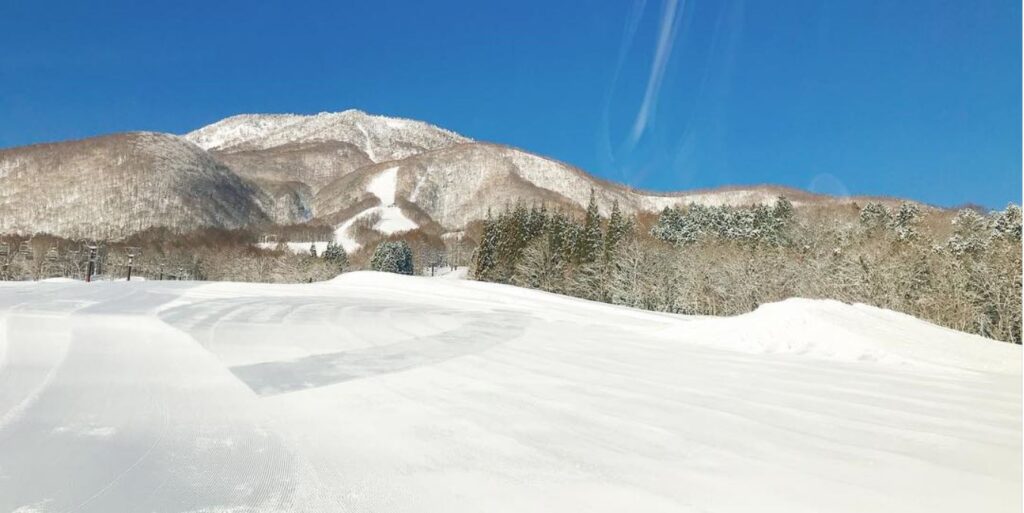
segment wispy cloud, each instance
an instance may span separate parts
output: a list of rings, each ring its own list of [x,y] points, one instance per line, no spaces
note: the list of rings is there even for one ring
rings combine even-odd
[[[627,19],[623,38],[613,75],[608,87],[601,122],[601,134],[604,136],[599,138],[600,150],[605,161],[609,164],[615,160],[613,146],[611,139],[610,114],[612,99],[628,55],[634,40],[646,6],[646,0],[636,0]]]
[[[647,84],[641,106],[635,119],[630,135],[629,144],[634,145],[638,142],[644,131],[648,126],[659,95],[665,72],[680,23],[681,15],[685,8],[685,0],[681,4],[680,0],[666,0],[663,6],[657,44]]]

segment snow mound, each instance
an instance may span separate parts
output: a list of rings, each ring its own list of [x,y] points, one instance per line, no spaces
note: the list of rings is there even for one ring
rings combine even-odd
[[[1021,363],[1013,346],[938,326],[907,315],[862,304],[850,305],[836,301],[793,298],[780,302],[763,305],[753,312],[731,318],[708,318],[680,327],[680,337],[717,347],[755,353],[783,353],[846,361],[871,361],[890,364],[956,368],[968,370],[1006,373],[1020,372]]]

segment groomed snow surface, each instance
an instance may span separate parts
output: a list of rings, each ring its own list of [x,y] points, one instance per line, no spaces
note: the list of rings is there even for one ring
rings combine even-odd
[[[327,283],[296,285],[169,282],[11,283],[0,284],[0,511],[37,512],[639,511],[706,512],[910,512],[1021,511],[1021,348],[951,331],[894,312],[824,301],[792,300],[765,306],[751,314],[725,320],[656,314],[486,283],[352,272]]]

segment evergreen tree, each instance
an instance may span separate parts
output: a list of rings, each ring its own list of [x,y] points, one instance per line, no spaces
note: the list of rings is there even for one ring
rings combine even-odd
[[[311,244],[309,252],[311,257],[315,258],[318,256],[315,242]]]
[[[524,234],[527,240],[532,240],[542,234],[544,226],[544,211],[537,208],[534,204],[530,209],[526,216],[524,228]]]
[[[590,197],[587,209],[580,241],[578,249],[578,260],[581,262],[591,262],[596,261],[602,250],[604,236],[602,232],[601,219],[595,197],[594,189],[591,189]]]
[[[483,280],[489,280],[494,272],[496,264],[496,257],[498,242],[498,227],[489,209],[487,217],[484,223],[480,242],[473,256],[473,260],[474,268],[473,273],[475,278]]]
[[[794,208],[791,202],[784,196],[778,196],[773,211],[774,217],[783,224],[786,224],[792,220],[794,216]]]
[[[651,235],[656,238],[671,243],[679,243],[677,233],[681,215],[677,208],[665,206],[659,216],[657,221],[651,230]]]
[[[779,196],[772,210],[764,239],[771,244],[777,246],[790,244],[791,240],[791,227],[793,226],[795,217],[795,211],[791,202],[785,196]]]
[[[334,266],[338,272],[343,272],[348,264],[347,254],[342,246],[330,240],[323,254],[323,259]]]
[[[414,271],[413,264],[413,257],[412,252],[407,242],[401,240],[399,241],[386,241],[379,244],[375,250],[371,260],[371,268],[376,271],[412,275]]]
[[[904,202],[893,218],[892,223],[898,241],[907,241],[916,239],[918,234],[916,226],[918,222],[920,214],[920,209],[915,203]]]
[[[572,220],[567,217],[561,231],[562,237],[562,248],[566,259],[576,263],[583,261],[584,257],[586,256],[585,247],[583,240],[583,226]]]
[[[631,220],[624,216],[620,209],[617,199],[613,204],[612,210],[609,218],[607,231],[605,235],[604,248],[605,259],[610,260],[617,250],[619,245],[627,236],[632,230],[632,224]]]
[[[557,211],[549,216],[545,224],[545,234],[549,243],[551,253],[553,257],[562,260],[566,259],[571,253],[569,241],[567,239],[567,229],[569,222],[567,218],[561,211]]]
[[[892,216],[888,208],[883,204],[876,202],[869,202],[862,208],[859,218],[862,225],[869,229],[885,228],[892,222]]]
[[[504,283],[508,281],[518,260],[527,242],[525,231],[528,214],[524,207],[520,205],[512,210],[507,210],[496,219],[495,226],[496,234],[495,261],[494,271],[491,276],[492,280]]]
[[[969,209],[961,209],[952,222],[954,228],[953,233],[947,243],[951,252],[956,255],[963,255],[967,254],[976,255],[981,253],[987,249],[991,241],[992,229],[988,220],[973,210]]]
[[[1022,233],[1022,217],[1021,208],[1016,205],[1010,204],[1001,212],[997,214],[993,226],[997,236],[1013,242],[1020,242]]]
[[[717,234],[720,228],[718,221],[716,220],[712,209],[703,205],[691,204],[688,209],[684,212],[680,210],[676,217],[676,224],[674,236],[676,244],[686,244],[696,242],[705,235]]]
[[[722,206],[706,206],[692,203],[685,211],[679,208],[665,208],[651,231],[652,236],[678,246],[697,242],[702,236],[712,236],[724,239],[750,243],[763,243],[775,246],[787,245],[790,240],[789,230],[793,222],[794,216],[792,204],[785,197],[779,197],[775,206],[757,205],[747,208],[733,208]]]

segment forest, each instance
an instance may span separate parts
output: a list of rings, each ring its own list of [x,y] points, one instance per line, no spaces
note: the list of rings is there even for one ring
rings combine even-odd
[[[797,209],[781,196],[773,206],[760,205],[740,208],[693,205],[666,209],[656,216],[626,217],[615,206],[607,220],[598,215],[598,207],[592,200],[582,220],[541,206],[515,205],[486,220],[472,266],[475,279],[510,284],[650,310],[697,315],[734,315],[752,311],[762,304],[793,297],[820,298],[873,305],[913,315],[947,327],[1013,343],[1021,344],[1021,209],[1015,205],[987,214],[968,208],[952,211],[905,203],[892,209],[877,201],[860,206],[828,206]]]

